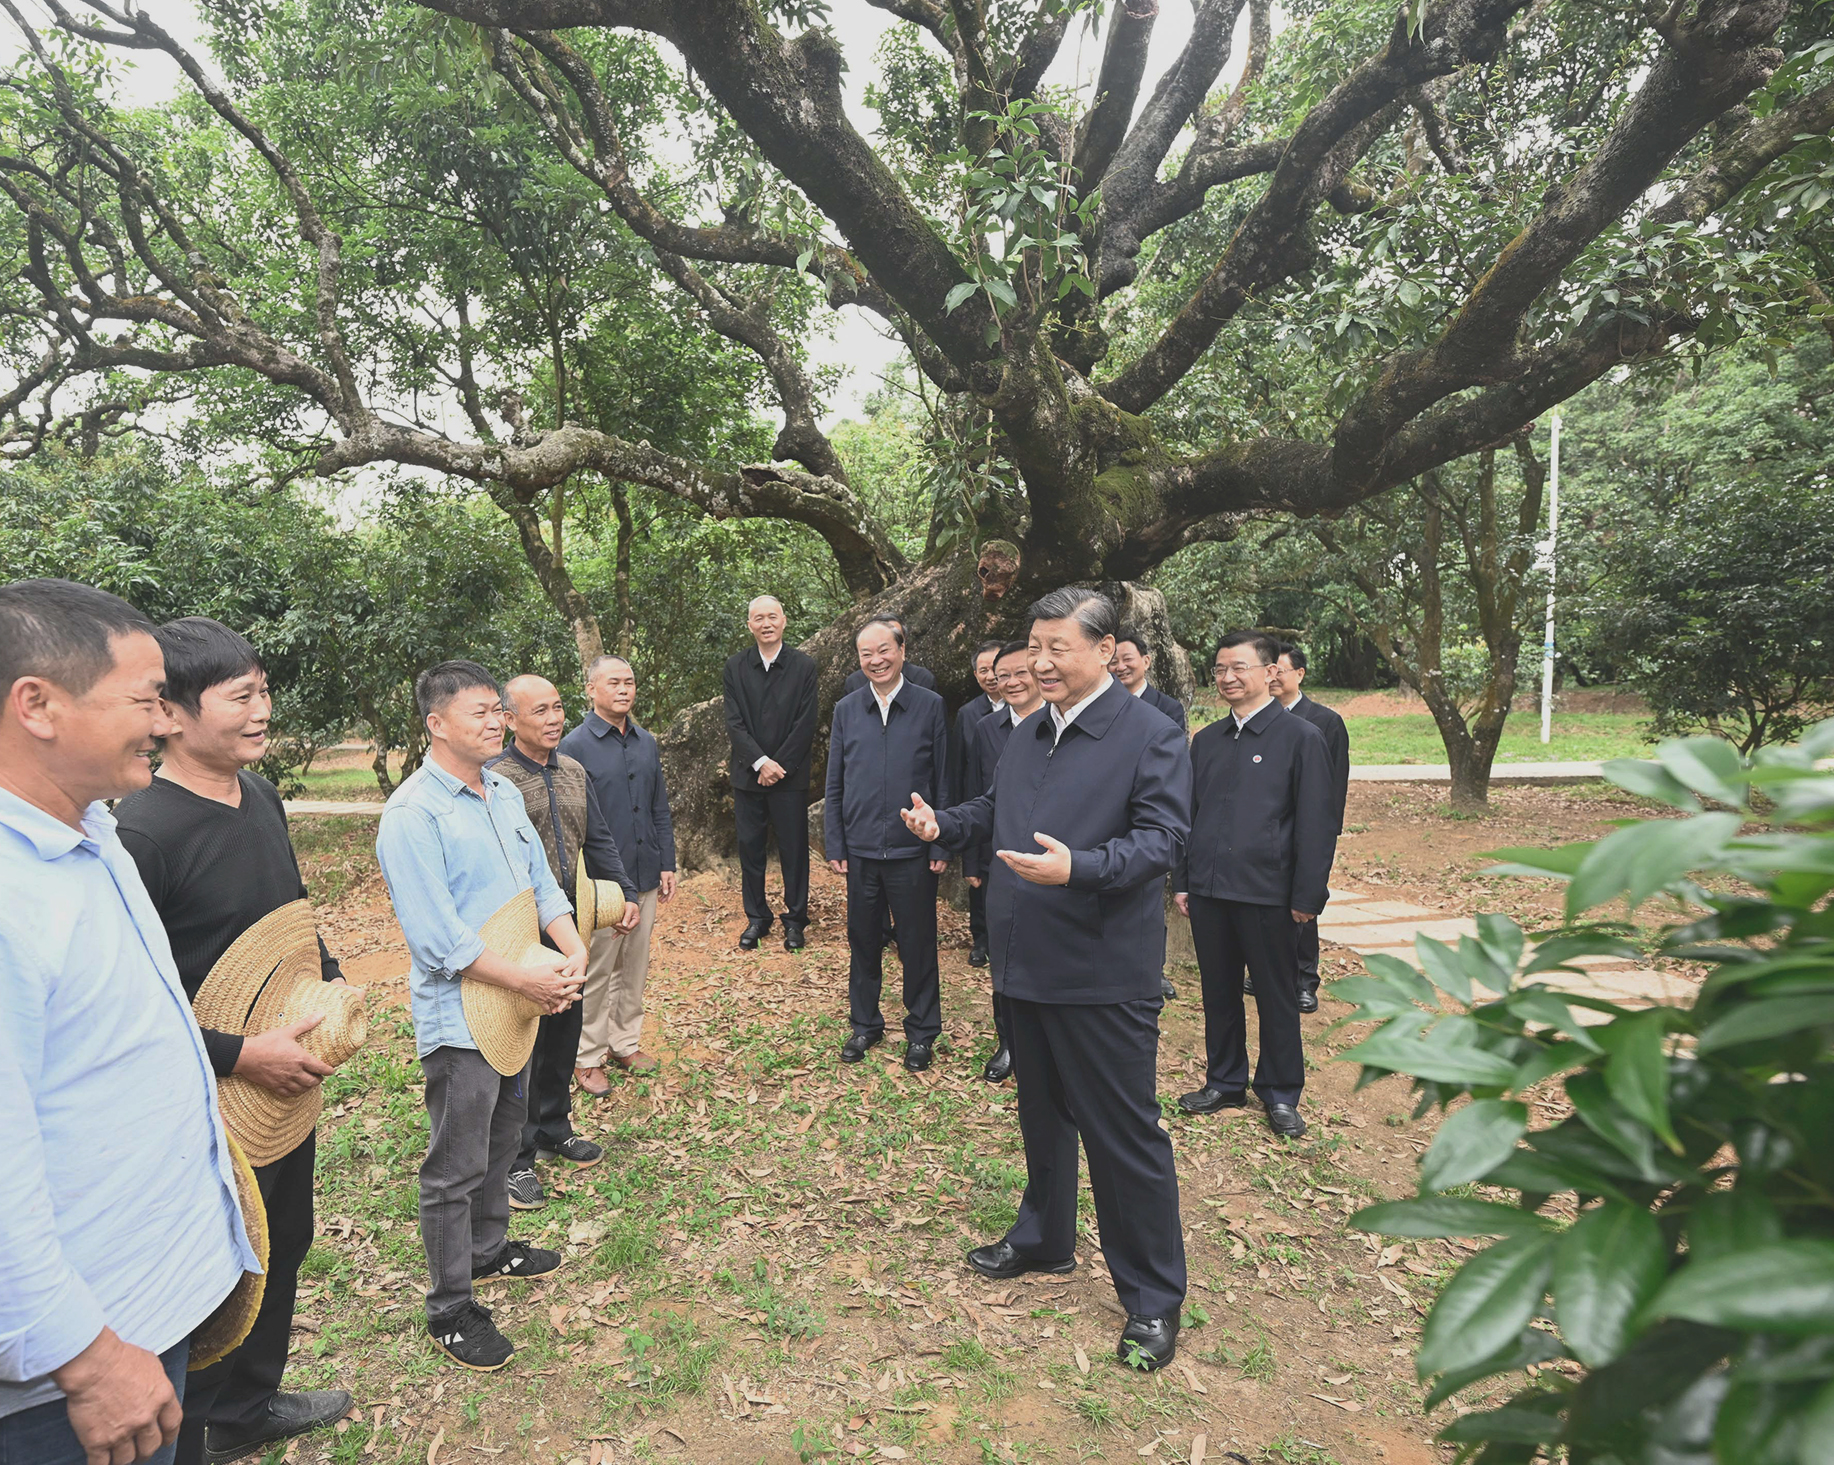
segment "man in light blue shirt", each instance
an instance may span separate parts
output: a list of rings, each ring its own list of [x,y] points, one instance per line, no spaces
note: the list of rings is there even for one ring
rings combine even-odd
[[[461,978],[484,982],[524,995],[552,1014],[577,1001],[588,954],[516,785],[483,765],[501,751],[505,722],[500,689],[488,671],[474,662],[452,661],[430,668],[416,680],[417,703],[430,735],[427,761],[390,797],[380,822],[376,852],[412,957],[410,996],[431,1127],[428,1157],[420,1170],[420,1224],[431,1276],[427,1299],[429,1333],[436,1345],[468,1368],[491,1372],[507,1364],[514,1350],[473,1295],[473,1283],[542,1275],[560,1265],[560,1255],[508,1239],[508,1174],[519,1149],[527,1102],[526,1072],[504,1078],[483,1057],[464,1017]],[[524,965],[488,950],[478,932],[493,914],[521,891],[531,889],[555,957]]]
[[[147,786],[156,739],[167,731],[159,705],[164,663],[150,624],[125,602],[89,587],[40,579],[0,587],[0,976],[0,1158],[10,1195],[0,1212],[0,1459],[46,1465],[172,1460],[190,1335],[258,1262],[248,1246],[209,1061],[158,918],[103,802]]]

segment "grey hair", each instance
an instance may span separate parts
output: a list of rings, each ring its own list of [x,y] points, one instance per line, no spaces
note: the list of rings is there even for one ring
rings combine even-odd
[[[604,653],[595,658],[589,665],[586,672],[586,679],[588,683],[596,679],[603,667],[608,663],[618,663],[626,666],[632,673],[634,678],[634,668],[628,659],[622,656],[608,653]]]
[[[784,610],[783,604],[776,596],[769,594],[762,594],[752,598],[747,605],[747,617],[761,604],[767,602],[777,607],[780,612]]]
[[[1071,586],[1051,591],[1031,604],[1027,612],[1028,621],[1052,621],[1073,618],[1091,643],[1098,643],[1105,637],[1117,635],[1119,627],[1118,612],[1113,602],[1105,595],[1090,589]]]

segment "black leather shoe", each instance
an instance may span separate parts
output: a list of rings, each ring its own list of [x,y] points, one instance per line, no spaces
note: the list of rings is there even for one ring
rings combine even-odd
[[[739,938],[740,949],[750,951],[758,949],[761,940],[769,931],[772,923],[768,920],[751,920]]]
[[[914,1072],[925,1071],[930,1067],[933,1059],[933,1044],[929,1042],[914,1042],[908,1042],[903,1061],[905,1069]]]
[[[806,944],[804,927],[798,925],[794,925],[786,921],[784,925],[784,936],[783,945],[785,950],[792,953],[802,950]]]
[[[210,1465],[225,1465],[261,1451],[274,1442],[332,1424],[347,1414],[351,1406],[351,1395],[344,1390],[278,1393],[270,1399],[265,1416],[252,1427],[231,1430],[211,1425],[206,1431],[206,1458]]]
[[[1298,1009],[1302,1014],[1315,1013],[1318,1009],[1318,998],[1316,989],[1303,988],[1299,989],[1297,1001]]]
[[[1242,1109],[1247,1107],[1245,1094],[1232,1095],[1214,1086],[1207,1086],[1199,1090],[1183,1094],[1179,1100],[1180,1107],[1186,1112],[1196,1114],[1207,1114],[1226,1109]]]
[[[1130,1314],[1116,1349],[1118,1359],[1127,1366],[1142,1371],[1156,1371],[1171,1361],[1175,1353],[1180,1320],[1176,1314],[1166,1317],[1144,1317]]]
[[[1172,982],[1162,974],[1161,979],[1161,994],[1163,999],[1168,1001],[1177,999],[1177,991]]]
[[[1244,976],[1242,987],[1242,992],[1244,996],[1254,996],[1255,992],[1252,977]]]
[[[1269,1128],[1275,1133],[1284,1137],[1301,1137],[1307,1133],[1307,1125],[1294,1106],[1280,1104],[1267,1105],[1266,1115]]]
[[[1012,1073],[1012,1056],[1009,1048],[1002,1044],[985,1064],[982,1075],[985,1081],[996,1084],[1005,1081]]]
[[[981,1274],[996,1279],[1008,1279],[1030,1272],[1037,1272],[1058,1275],[1067,1274],[1074,1270],[1076,1263],[1074,1256],[1060,1261],[1049,1262],[1036,1260],[1023,1256],[1004,1239],[995,1243],[971,1250],[965,1255],[968,1265]]]
[[[970,967],[983,968],[989,965],[989,954],[987,946],[984,940],[976,940],[972,946],[968,960]]]
[[[883,1040],[883,1033],[853,1033],[841,1049],[841,1062],[846,1063],[858,1063],[863,1059],[867,1051]]]

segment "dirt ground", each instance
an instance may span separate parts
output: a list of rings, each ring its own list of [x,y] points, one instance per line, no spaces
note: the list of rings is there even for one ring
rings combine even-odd
[[[512,1232],[563,1250],[568,1264],[550,1283],[510,1285],[489,1299],[520,1353],[502,1374],[468,1375],[434,1353],[420,1324],[424,1265],[414,1224],[414,1177],[426,1128],[402,980],[406,957],[369,854],[369,820],[295,820],[310,881],[337,898],[321,910],[325,937],[372,995],[372,1045],[328,1083],[320,1139],[319,1241],[307,1263],[290,1387],[336,1382],[356,1393],[358,1414],[284,1454],[297,1461],[602,1461],[666,1456],[699,1461],[1213,1459],[1319,1465],[1450,1459],[1430,1438],[1452,1413],[1422,1419],[1410,1360],[1425,1306],[1464,1253],[1458,1242],[1382,1247],[1343,1224],[1360,1205],[1409,1192],[1414,1162],[1431,1137],[1397,1081],[1352,1094],[1355,1067],[1330,1061],[1355,1035],[1329,1032],[1338,1003],[1307,1019],[1309,1138],[1275,1141],[1254,1111],[1218,1120],[1171,1112],[1192,1286],[1177,1364],[1149,1378],[1121,1369],[1112,1354],[1121,1319],[1097,1245],[1087,1191],[1079,1269],[1071,1276],[992,1284],[967,1272],[960,1255],[1008,1225],[1024,1178],[1010,1087],[990,1088],[977,1075],[991,1045],[985,974],[968,968],[965,920],[944,910],[944,1040],[931,1073],[906,1075],[891,1040],[851,1070],[836,1062],[847,1028],[842,881],[817,873],[810,949],[740,954],[737,880],[724,872],[694,876],[658,920],[644,1043],[664,1064],[654,1080],[619,1079],[607,1100],[576,1102],[577,1126],[609,1149],[603,1166],[562,1175],[547,1166],[548,1208],[516,1219]],[[1430,789],[1357,785],[1334,883],[1450,910],[1504,909],[1535,923],[1555,905],[1535,884],[1477,876],[1482,850],[1597,836],[1630,805],[1600,788],[1501,788],[1489,818],[1449,818]],[[1180,969],[1163,1025],[1160,1092],[1168,1103],[1200,1082],[1201,1016],[1194,970]],[[1350,953],[1327,947],[1327,978],[1356,969]]]

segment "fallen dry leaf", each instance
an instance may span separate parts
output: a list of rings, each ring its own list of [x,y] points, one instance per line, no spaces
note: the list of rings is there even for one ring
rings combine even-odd
[[[1188,1364],[1180,1363],[1179,1367],[1189,1386],[1193,1391],[1199,1394],[1207,1394],[1207,1388],[1202,1384]]]
[[[443,1425],[437,1432],[428,1447],[426,1458],[427,1465],[437,1465],[438,1454],[445,1441],[445,1431]]]
[[[1189,1465],[1202,1465],[1207,1453],[1207,1434],[1199,1433],[1193,1437],[1189,1457]]]
[[[1080,1373],[1086,1376],[1090,1373],[1090,1363],[1084,1350],[1080,1345],[1076,1345],[1074,1349],[1075,1362]]]

